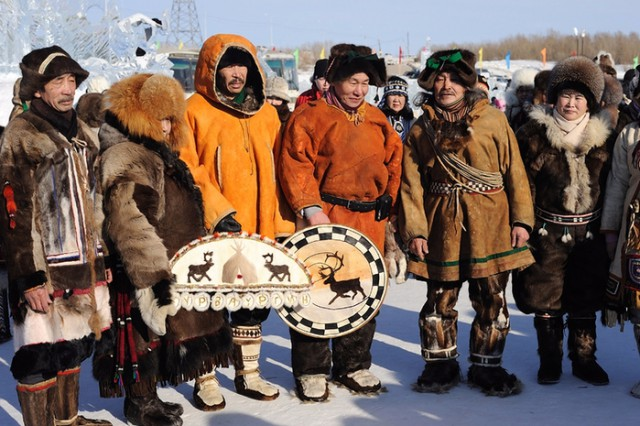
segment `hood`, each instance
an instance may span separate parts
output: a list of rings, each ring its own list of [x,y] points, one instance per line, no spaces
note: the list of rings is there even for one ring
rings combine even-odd
[[[215,103],[222,104],[231,109],[247,115],[254,115],[265,104],[265,76],[259,65],[256,48],[250,41],[240,35],[228,34],[217,34],[207,39],[200,50],[199,57],[195,72],[194,80],[195,90],[210,101]],[[230,48],[240,49],[250,54],[253,63],[248,70],[246,86],[257,102],[248,109],[227,100],[216,88],[217,71],[221,59]]]
[[[183,90],[179,82],[173,78],[159,74],[136,74],[114,84],[105,94],[105,105],[107,112],[107,122],[136,139],[143,138],[166,144],[176,151],[188,140],[190,132],[185,119],[186,102]],[[172,123],[171,132],[166,142],[159,121],[166,118],[170,119]]]

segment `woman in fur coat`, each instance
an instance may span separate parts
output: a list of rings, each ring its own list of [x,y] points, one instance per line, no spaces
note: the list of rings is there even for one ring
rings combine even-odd
[[[558,63],[551,72],[548,90],[548,102],[555,107],[537,107],[530,113],[530,121],[518,131],[517,136],[528,175],[535,207],[536,221],[530,242],[536,261],[534,265],[518,273],[514,279],[514,296],[520,311],[535,314],[534,323],[537,332],[540,363],[537,379],[540,384],[558,383],[562,372],[563,342],[563,315],[568,314],[568,346],[573,375],[593,385],[606,385],[609,380],[607,374],[596,362],[596,312],[602,306],[609,262],[603,236],[599,233],[603,192],[608,169],[608,154],[606,144],[610,131],[610,120],[598,112],[604,88],[604,77],[600,68],[589,59],[582,57],[572,57]]]
[[[116,271],[111,290],[116,340],[98,348],[94,361],[94,373],[99,380],[102,397],[120,396],[123,387],[126,395],[124,409],[127,420],[136,425],[181,425],[181,405],[159,401],[156,391],[156,382],[176,385],[209,372],[217,365],[227,365],[231,341],[230,329],[222,312],[211,310],[203,312],[176,310],[172,302],[176,296],[172,287],[174,280],[168,261],[183,245],[204,234],[202,198],[186,165],[178,158],[177,151],[192,136],[184,118],[186,104],[181,86],[175,79],[161,75],[139,74],[114,84],[105,96],[107,112],[99,134],[102,152],[100,178],[104,193],[105,227],[106,238],[116,260]]]

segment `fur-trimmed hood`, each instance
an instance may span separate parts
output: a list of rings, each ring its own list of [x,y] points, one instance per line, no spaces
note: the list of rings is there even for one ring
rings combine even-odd
[[[259,111],[264,104],[266,97],[265,92],[266,80],[258,61],[256,48],[250,41],[240,35],[228,34],[217,34],[207,39],[201,48],[195,72],[194,81],[195,90],[211,102],[224,105],[228,108],[246,115],[253,115]],[[217,88],[216,82],[219,65],[223,57],[228,53],[232,53],[234,49],[249,54],[252,63],[249,65],[245,88],[247,89],[248,95],[253,102],[245,102],[240,105],[226,99]]]
[[[161,143],[166,140],[160,123],[161,119],[171,119],[172,129],[165,143],[174,151],[178,151],[183,144],[192,136],[185,120],[186,101],[183,90],[179,82],[173,78],[159,74],[136,74],[114,84],[105,94],[104,103],[106,110],[122,124],[126,133],[136,137],[148,138]]]

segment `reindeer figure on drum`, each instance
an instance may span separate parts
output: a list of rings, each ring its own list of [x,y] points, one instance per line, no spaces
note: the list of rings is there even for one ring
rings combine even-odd
[[[279,281],[283,282],[286,276],[287,281],[291,282],[291,277],[288,265],[273,265],[273,253],[268,253],[262,256],[265,258],[265,266],[272,274],[269,279],[271,282],[274,278]]]
[[[344,280],[336,280],[335,275],[344,265],[344,256],[339,256],[337,250],[335,253],[326,255],[325,264],[327,265],[320,269],[318,273],[324,280],[324,284],[330,286],[331,291],[334,291],[335,295],[328,304],[330,305],[338,298],[347,298],[350,296],[346,293],[352,292],[351,299],[353,300],[359,292],[366,299],[366,295],[358,277]],[[336,259],[336,267],[331,267],[327,262],[331,259]],[[323,273],[326,270],[330,270],[328,274]]]
[[[203,257],[205,264],[189,265],[189,271],[187,277],[187,282],[191,283],[193,278],[194,282],[199,282],[206,277],[211,282],[211,278],[207,274],[209,270],[214,264],[212,260],[213,252],[204,252]]]

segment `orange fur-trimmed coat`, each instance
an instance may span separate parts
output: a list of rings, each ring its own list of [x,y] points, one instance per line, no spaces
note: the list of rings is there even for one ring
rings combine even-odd
[[[207,39],[201,49],[195,75],[196,93],[188,99],[186,117],[187,123],[194,135],[194,141],[181,148],[181,158],[188,164],[203,195],[206,227],[212,229],[227,215],[232,214],[246,232],[256,232],[268,237],[285,236],[293,231],[293,223],[282,219],[277,197],[273,151],[280,128],[280,122],[276,109],[265,101],[265,79],[258,62],[255,47],[245,38],[237,35],[219,34]],[[249,54],[252,61],[246,80],[246,97],[242,103],[238,104],[225,98],[216,88],[217,69],[220,61],[229,48],[239,49]]]

